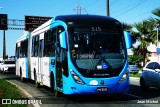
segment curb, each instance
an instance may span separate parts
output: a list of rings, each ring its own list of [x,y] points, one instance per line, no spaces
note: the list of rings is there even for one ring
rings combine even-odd
[[[139,80],[141,79],[137,77],[129,77],[130,79]]]
[[[35,100],[34,97],[22,88],[16,84],[10,81],[6,80],[8,82],[12,84],[13,85],[14,85],[26,95],[29,99],[32,98],[34,99],[32,100]],[[38,104],[33,104],[32,103],[33,107],[42,107]],[[0,76],[0,78],[1,78],[1,77]],[[3,78],[2,77],[2,79],[3,79]]]

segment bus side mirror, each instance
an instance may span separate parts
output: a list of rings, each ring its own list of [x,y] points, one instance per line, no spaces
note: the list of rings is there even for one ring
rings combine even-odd
[[[124,31],[124,35],[126,44],[126,48],[128,49],[132,47],[132,41],[131,36],[128,32]]]
[[[65,31],[63,31],[62,33],[61,31],[59,38],[60,42],[60,46],[65,49],[67,49],[67,36]]]

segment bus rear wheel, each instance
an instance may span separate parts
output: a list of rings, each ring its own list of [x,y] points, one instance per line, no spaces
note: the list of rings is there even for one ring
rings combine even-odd
[[[34,79],[36,88],[39,88],[40,86],[40,84],[37,80],[37,76],[35,71],[34,74]]]
[[[25,82],[25,80],[22,75],[22,71],[20,67],[20,78],[21,82]]]
[[[51,89],[54,93],[55,87],[54,80],[54,76],[52,72],[50,75],[50,79]]]

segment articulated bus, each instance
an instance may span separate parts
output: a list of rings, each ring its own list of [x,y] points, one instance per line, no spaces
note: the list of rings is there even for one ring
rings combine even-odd
[[[61,15],[63,16],[58,16],[48,21],[33,31],[25,35],[17,40],[16,47],[16,75],[20,76],[21,80],[28,79],[34,80],[37,87],[45,85],[51,88],[56,95],[62,93],[67,95],[80,94],[95,94],[124,93],[129,90],[129,74],[127,70],[128,65],[127,50],[132,46],[131,37],[129,33],[123,31],[122,24],[117,20],[110,17],[93,15]]]

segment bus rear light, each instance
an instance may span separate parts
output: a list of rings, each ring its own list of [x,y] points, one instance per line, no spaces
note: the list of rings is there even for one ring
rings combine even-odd
[[[76,83],[81,84],[85,84],[81,78],[71,69],[70,70],[71,74]]]

